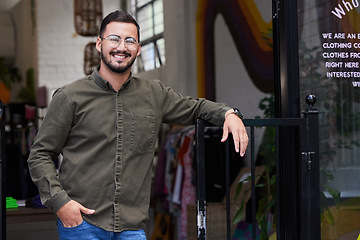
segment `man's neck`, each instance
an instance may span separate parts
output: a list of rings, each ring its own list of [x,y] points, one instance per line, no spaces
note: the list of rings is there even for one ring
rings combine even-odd
[[[129,68],[129,70],[122,73],[117,73],[110,70],[106,67],[107,66],[102,65],[99,70],[99,73],[101,77],[109,82],[116,92],[118,92],[124,83],[126,82],[130,75],[131,70]]]

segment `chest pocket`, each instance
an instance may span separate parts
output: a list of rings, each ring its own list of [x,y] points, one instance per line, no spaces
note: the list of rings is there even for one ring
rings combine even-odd
[[[137,153],[141,154],[145,154],[153,151],[155,139],[155,117],[151,116],[141,115],[132,114],[131,117],[131,127],[130,146],[130,150]]]

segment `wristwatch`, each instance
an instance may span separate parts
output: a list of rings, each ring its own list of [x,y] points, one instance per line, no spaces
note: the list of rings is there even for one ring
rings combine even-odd
[[[241,111],[239,109],[235,108],[233,108],[234,113],[233,111],[233,113],[237,115],[240,119],[243,119],[243,115]]]

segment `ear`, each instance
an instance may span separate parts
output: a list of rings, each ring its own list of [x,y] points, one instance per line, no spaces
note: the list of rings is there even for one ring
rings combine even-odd
[[[137,55],[138,57],[141,53],[141,43],[139,43],[138,48]]]
[[[101,47],[102,41],[100,37],[98,37],[96,43],[96,49],[97,49],[100,54],[101,52]]]

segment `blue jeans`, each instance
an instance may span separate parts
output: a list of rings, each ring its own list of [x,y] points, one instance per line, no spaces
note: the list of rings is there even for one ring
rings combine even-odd
[[[81,224],[77,226],[68,228],[63,226],[62,222],[58,219],[58,228],[59,240],[146,240],[145,234],[143,230],[126,231],[120,232],[109,232],[100,228],[90,224],[83,220]]]

